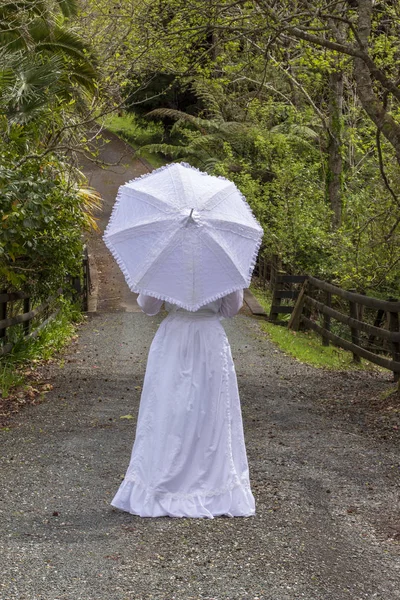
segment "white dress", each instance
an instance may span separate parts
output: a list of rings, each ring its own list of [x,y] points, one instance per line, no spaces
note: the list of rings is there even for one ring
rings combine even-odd
[[[243,292],[239,291],[206,305],[196,312],[189,312],[172,305],[165,305],[170,314],[162,321],[150,348],[131,459],[124,479],[112,502],[114,507],[142,517],[173,517],[212,518],[217,515],[238,516],[252,516],[255,512],[255,502],[251,491],[236,376],[229,343],[220,321],[221,317],[230,317],[237,313],[243,303]],[[159,312],[163,301],[139,294],[138,302],[144,312],[152,316]]]

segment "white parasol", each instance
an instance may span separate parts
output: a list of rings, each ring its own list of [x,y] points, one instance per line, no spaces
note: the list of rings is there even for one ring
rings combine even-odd
[[[249,286],[263,231],[244,198],[235,185],[227,179],[208,175],[184,163],[173,163],[146,175],[135,179],[120,187],[115,205],[103,239],[119,265],[131,290],[137,293],[143,293],[170,302],[190,311],[198,310],[202,306],[232,292]]]

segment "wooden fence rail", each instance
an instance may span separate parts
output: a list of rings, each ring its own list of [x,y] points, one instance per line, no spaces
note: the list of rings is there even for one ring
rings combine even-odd
[[[280,314],[291,314],[294,308],[294,304],[290,306],[281,304],[282,299],[290,299],[296,301],[299,294],[299,290],[295,290],[292,288],[292,284],[302,284],[308,277],[304,275],[288,275],[278,274],[275,279],[275,283],[273,289],[272,305],[270,310],[269,319],[272,321],[277,321]],[[287,289],[289,287],[292,289]]]
[[[287,326],[296,331],[302,325],[319,333],[325,346],[332,342],[336,345],[353,353],[354,360],[358,361],[363,358],[392,371],[394,375],[394,380],[398,381],[400,377],[400,328],[399,324],[400,302],[395,299],[383,300],[370,297],[340,288],[309,275],[304,282]],[[368,348],[363,347],[360,334],[362,332],[369,335],[368,344],[372,347],[372,341],[379,339],[388,344],[387,354],[391,355],[391,359],[384,357]],[[349,328],[351,341],[331,332],[331,318]],[[373,325],[362,320],[362,307],[377,310],[379,316]],[[348,315],[332,307],[332,296],[337,296],[348,302]],[[325,293],[325,301],[318,300],[312,297],[313,288]],[[389,327],[385,329],[376,325],[382,323],[382,316],[385,312],[387,316]],[[311,319],[311,313],[323,316],[323,326]]]
[[[272,303],[269,315],[269,321],[278,322],[279,314],[291,314],[292,312],[300,290],[293,287],[303,283],[307,279],[307,275],[295,275],[287,274],[282,268],[282,264],[280,259],[276,254],[269,258],[261,256],[258,259],[256,267],[258,277],[264,289],[268,287],[272,293]],[[293,300],[292,304],[282,304],[282,300]]]

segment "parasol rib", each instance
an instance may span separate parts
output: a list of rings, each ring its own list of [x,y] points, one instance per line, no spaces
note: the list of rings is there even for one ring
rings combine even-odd
[[[132,239],[133,236],[145,235],[149,233],[165,232],[173,229],[172,224],[175,228],[179,228],[182,225],[173,218],[167,219],[163,217],[161,219],[135,224],[115,231],[111,231],[107,234],[107,238],[114,242],[115,241],[122,241],[125,239]]]
[[[169,213],[173,214],[176,210],[177,206],[176,204],[167,204],[172,199],[165,197],[161,200],[151,194],[139,189],[132,187],[120,186],[125,189],[123,191],[124,195],[129,196],[134,202],[140,201],[148,204],[156,208],[162,212],[167,214]]]
[[[262,232],[254,227],[230,220],[218,218],[206,217],[207,218],[202,217],[202,221],[205,225],[210,224],[217,231],[228,231],[235,234],[246,238],[251,240],[255,240],[262,235]]]

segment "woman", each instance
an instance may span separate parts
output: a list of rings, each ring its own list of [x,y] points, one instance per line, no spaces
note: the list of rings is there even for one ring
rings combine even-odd
[[[243,291],[237,291],[204,306],[196,312],[190,312],[166,303],[169,315],[161,324],[151,345],[140,405],[136,435],[130,463],[125,478],[112,502],[119,509],[144,517],[170,516],[177,517],[252,516],[255,512],[255,503],[250,487],[240,405],[235,371],[228,340],[220,321],[221,317],[232,317],[239,311],[243,301]],[[140,293],[137,303],[147,315],[152,316],[158,314],[163,301]]]

